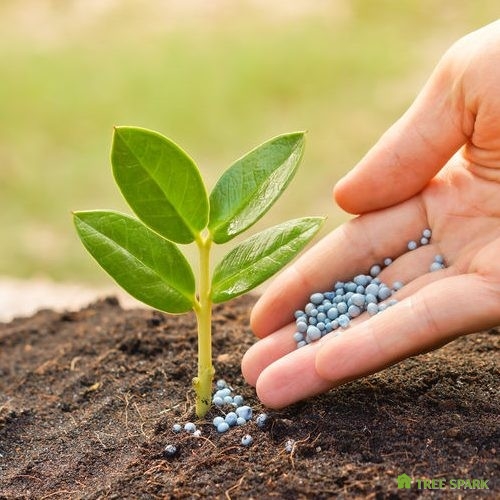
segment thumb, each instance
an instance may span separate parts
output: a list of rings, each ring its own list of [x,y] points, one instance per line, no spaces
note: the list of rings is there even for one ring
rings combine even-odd
[[[466,37],[454,45],[443,57],[412,105],[407,111],[379,140],[354,169],[338,182],[334,189],[334,199],[346,211],[357,214],[387,207],[405,200],[419,192],[465,142],[472,131],[473,119],[466,115],[461,77],[464,62],[463,44]]]

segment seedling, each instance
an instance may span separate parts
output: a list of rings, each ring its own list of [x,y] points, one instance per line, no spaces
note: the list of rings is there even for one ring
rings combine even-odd
[[[142,302],[166,313],[179,314],[194,310],[198,327],[198,374],[193,380],[196,397],[196,413],[201,419],[210,408],[213,375],[211,340],[211,324],[212,304],[221,303],[251,290],[277,272],[297,254],[318,231],[324,219],[320,217],[306,217],[288,221],[258,233],[238,244],[212,269],[210,260],[212,244],[226,243],[250,227],[266,213],[288,185],[295,173],[303,154],[304,134],[300,132],[280,135],[262,144],[238,160],[220,177],[209,196],[196,164],[182,149],[169,139],[156,132],[137,127],[115,127],[113,138],[111,160],[115,181],[137,218],[111,210],[74,211],[75,226],[82,243],[96,260],[123,289]],[[177,244],[192,244],[198,247],[199,273],[197,278]]]

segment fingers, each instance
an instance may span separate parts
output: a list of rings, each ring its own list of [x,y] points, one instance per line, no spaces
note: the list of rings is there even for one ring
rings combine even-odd
[[[316,343],[283,355],[289,347],[283,330],[273,343],[275,349],[282,340],[286,345],[274,353],[279,356],[259,373],[254,373],[252,382],[262,403],[272,408],[280,408],[340,385],[351,380],[374,373],[407,357],[431,350],[448,342],[459,335],[494,326],[500,321],[499,307],[500,293],[498,286],[491,286],[476,274],[447,277],[424,287],[394,306],[371,318],[360,322],[336,335],[331,334]],[[256,344],[255,349],[261,353],[266,350],[258,348],[272,336]],[[481,296],[481,302],[471,301],[471,297]],[[274,357],[270,354],[267,362]]]
[[[476,331],[496,325],[500,319],[498,310],[499,296],[498,286],[490,286],[486,280],[475,274],[470,274],[445,278],[426,286],[391,308],[335,338],[328,339],[318,350],[315,360],[315,366],[319,377],[330,381],[332,386],[337,386],[348,381],[376,372],[407,357],[431,350],[448,342],[460,335]],[[472,301],[471,297],[482,297],[477,301]]]
[[[346,211],[357,214],[364,213],[393,205],[407,199],[421,191],[424,187],[466,141],[472,133],[474,122],[471,112],[465,107],[464,102],[461,68],[455,62],[464,56],[456,50],[450,50],[440,62],[410,108],[380,139],[359,163],[343,178],[337,184],[334,189],[335,200]]]
[[[470,35],[469,42],[471,46],[469,61],[464,72],[464,87],[469,90],[466,96],[466,105],[472,112],[474,116],[473,133],[465,148],[464,155],[467,160],[471,162],[471,170],[481,177],[500,182],[500,124],[498,117],[500,110],[500,95],[498,91],[500,83],[500,21],[497,21]]]
[[[500,182],[500,124],[498,117],[500,110],[500,95],[498,91],[500,80],[500,21],[496,21],[458,40],[445,54],[410,108],[380,139],[354,169],[338,182],[334,189],[334,196],[338,204],[348,212],[359,214],[393,205],[420,192],[424,187],[458,150],[469,163],[469,169],[479,177]]]
[[[395,258],[405,252],[407,242],[418,237],[426,226],[426,214],[417,197],[395,207],[364,215],[348,222],[329,234],[276,277],[254,307],[251,316],[251,325],[255,334],[261,338],[281,328],[293,320],[293,312],[304,307],[312,292],[331,290],[336,281],[350,279],[357,274],[368,272],[371,266],[387,257]]]
[[[396,259],[378,275],[381,281],[391,286],[396,281],[402,282],[405,286],[392,297],[400,300],[411,295],[427,284],[431,283],[446,276],[455,274],[455,270],[451,268],[444,269],[438,272],[429,273],[429,265],[437,251],[435,245],[424,245],[413,251],[405,253]],[[296,350],[296,343],[293,339],[293,335],[296,329],[291,310],[284,320],[287,324],[270,335],[264,336],[262,340],[252,346],[243,357],[242,364],[242,372],[248,383],[255,386],[260,373],[268,366],[288,354]],[[365,314],[353,320],[352,325],[367,319],[369,315]],[[303,309],[304,303],[299,306]]]
[[[436,245],[424,245],[413,251],[404,253],[389,266],[385,268],[379,276],[382,282],[387,283],[390,287],[396,281],[402,281],[404,286],[391,297],[400,301],[416,293],[425,286],[432,284],[447,277],[456,275],[458,271],[453,266],[439,271],[429,272],[429,265],[437,251]],[[243,357],[242,364],[242,373],[248,383],[255,386],[260,375],[268,366],[273,365],[273,370],[279,372],[282,364],[276,362],[296,350],[296,343],[293,339],[293,334],[296,330],[295,322],[290,321],[287,325],[272,334],[265,337],[250,348]],[[358,325],[371,317],[365,313],[351,321],[352,328],[346,331],[351,332],[356,330]],[[328,342],[333,335],[324,337],[320,342]],[[291,320],[291,316],[286,319]]]
[[[325,392],[332,386],[331,382],[322,378],[318,373],[315,367],[315,357],[320,344],[311,345],[294,351],[287,356],[279,359],[274,363],[265,368],[256,382],[256,393],[263,404],[271,408],[282,408],[300,400]]]
[[[437,276],[442,277],[442,275],[434,272],[430,275],[430,267],[433,262],[436,255],[442,253],[438,245],[433,243],[421,246],[414,250],[406,252],[398,257],[387,267],[382,270],[378,277],[381,281],[391,287],[397,281],[402,283],[404,287],[398,294],[399,298],[403,292],[410,291],[403,296],[411,294],[417,289],[422,288],[422,284],[416,288],[412,285],[414,281],[420,281],[419,278],[423,278],[424,282],[428,282],[432,276]]]
[[[257,380],[261,372],[268,366],[280,358],[296,350],[296,343],[293,338],[293,334],[295,331],[295,323],[282,327],[272,335],[267,336],[248,349],[243,358],[241,363],[242,373],[246,381],[252,386],[256,386]]]

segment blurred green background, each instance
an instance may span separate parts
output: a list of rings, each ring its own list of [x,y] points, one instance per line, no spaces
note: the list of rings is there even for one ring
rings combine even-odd
[[[283,131],[308,130],[306,153],[301,169],[281,200],[259,224],[259,228],[304,215],[328,215],[325,232],[348,218],[331,202],[331,189],[337,179],[351,168],[377,138],[406,109],[445,49],[458,37],[499,17],[499,0],[330,0],[271,1],[259,0],[133,0],[0,1],[0,224],[1,230],[0,275],[25,278],[42,276],[57,280],[104,284],[109,280],[84,251],[73,230],[70,214],[71,209],[106,208],[128,210],[113,182],[108,159],[113,124],[134,125],[156,129],[180,144],[198,163],[210,187],[231,162],[261,142]]]

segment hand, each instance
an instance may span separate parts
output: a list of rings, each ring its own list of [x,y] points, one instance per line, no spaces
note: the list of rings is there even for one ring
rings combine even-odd
[[[335,185],[334,196],[339,205],[348,212],[360,215],[333,231],[277,277],[254,307],[251,318],[252,329],[260,339],[244,356],[242,368],[246,380],[256,387],[258,396],[266,406],[279,408],[380,370],[405,358],[439,347],[459,336],[500,324],[500,20],[459,40],[447,51],[412,106],[383,136],[354,169]],[[366,314],[351,322],[351,326],[337,335],[331,334],[308,346],[295,349],[293,311],[304,307],[311,293],[330,290],[335,281],[349,279],[360,273],[366,273],[372,264],[382,261],[386,256],[395,261],[380,274],[382,281],[391,284],[398,279],[406,285],[394,296],[399,302],[382,313],[369,318]],[[406,242],[417,238],[426,227],[433,229],[431,243],[406,253]],[[436,253],[444,256],[448,268],[430,274],[429,267]]]

